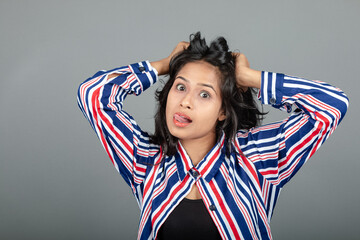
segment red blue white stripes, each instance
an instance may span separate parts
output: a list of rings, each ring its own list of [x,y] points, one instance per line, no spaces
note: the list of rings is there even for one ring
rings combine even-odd
[[[160,147],[150,143],[148,134],[142,131],[133,118],[122,110],[122,104],[128,94],[139,94],[157,81],[157,73],[148,62],[142,62],[106,71],[100,71],[80,85],[78,92],[78,103],[83,113],[90,123],[115,167],[132,189],[141,210],[138,239],[155,239],[158,230],[172,211],[189,192],[195,183],[210,214],[223,239],[271,239],[270,220],[281,189],[331,134],[343,118],[348,106],[348,99],[341,90],[323,82],[315,81],[268,72],[262,72],[262,84],[259,97],[263,104],[270,104],[276,108],[290,112],[292,107],[296,109],[286,120],[247,130],[239,130],[236,139],[228,139],[223,135],[220,140],[198,165],[194,167],[184,148],[179,144],[177,153],[173,156],[163,156]],[[227,140],[232,142],[233,150],[229,155],[224,152]],[[108,77],[114,73],[119,75],[115,77]],[[193,174],[194,169],[200,176]]]

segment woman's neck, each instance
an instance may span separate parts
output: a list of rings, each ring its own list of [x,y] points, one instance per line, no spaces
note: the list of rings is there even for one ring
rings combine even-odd
[[[195,166],[205,157],[208,152],[212,149],[216,142],[216,139],[207,138],[206,140],[204,139],[181,140],[180,141],[185,150],[192,161],[193,165]]]

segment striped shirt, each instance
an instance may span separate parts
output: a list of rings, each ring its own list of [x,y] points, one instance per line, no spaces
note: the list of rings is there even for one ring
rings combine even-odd
[[[78,103],[83,113],[96,133],[113,164],[131,188],[141,210],[138,234],[138,239],[156,239],[158,230],[173,210],[190,191],[195,183],[211,217],[223,239],[271,239],[270,220],[281,189],[331,134],[343,118],[348,106],[348,99],[341,90],[323,82],[304,79],[271,72],[262,72],[262,82],[258,97],[263,104],[270,104],[276,108],[290,112],[293,106],[296,110],[291,113],[289,117],[282,121],[246,130],[239,130],[233,140],[225,138],[224,133],[217,143],[198,165],[194,166],[182,145],[178,143],[177,153],[173,156],[164,156],[160,146],[150,143],[148,134],[141,130],[133,118],[122,109],[124,100],[128,94],[138,95],[158,80],[158,74],[148,61],[144,61],[108,71],[100,71],[82,83],[78,90]],[[225,150],[227,141],[231,141],[234,151],[227,155]],[[108,77],[114,73],[120,74],[115,77]]]

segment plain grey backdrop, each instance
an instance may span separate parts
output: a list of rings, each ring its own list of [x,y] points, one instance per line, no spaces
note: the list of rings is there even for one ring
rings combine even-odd
[[[0,239],[135,239],[137,234],[139,210],[130,190],[112,165],[96,136],[78,108],[76,100],[77,89],[80,83],[100,69],[109,69],[142,60],[157,60],[168,55],[180,40],[188,40],[188,35],[200,30],[209,42],[217,36],[226,37],[232,50],[237,49],[246,54],[253,68],[284,73],[328,82],[344,90],[350,98],[350,108],[343,122],[330,138],[282,191],[271,222],[274,239],[359,239],[360,231],[358,218],[360,214],[359,165],[359,99],[355,93],[359,91],[360,45],[360,0],[330,1],[322,0],[284,1],[168,1],[164,0],[142,1],[24,1],[0,0],[0,73]],[[157,84],[139,97],[129,97],[124,106],[132,114],[144,130],[153,131],[154,90],[162,85]],[[274,109],[270,113],[265,122],[279,120],[287,116]]]

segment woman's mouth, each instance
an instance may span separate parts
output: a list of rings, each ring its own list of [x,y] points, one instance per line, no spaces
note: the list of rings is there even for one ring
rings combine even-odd
[[[173,121],[176,126],[181,127],[185,127],[191,123],[192,121],[190,117],[182,113],[178,113],[180,112],[176,113],[175,113],[173,117]]]

